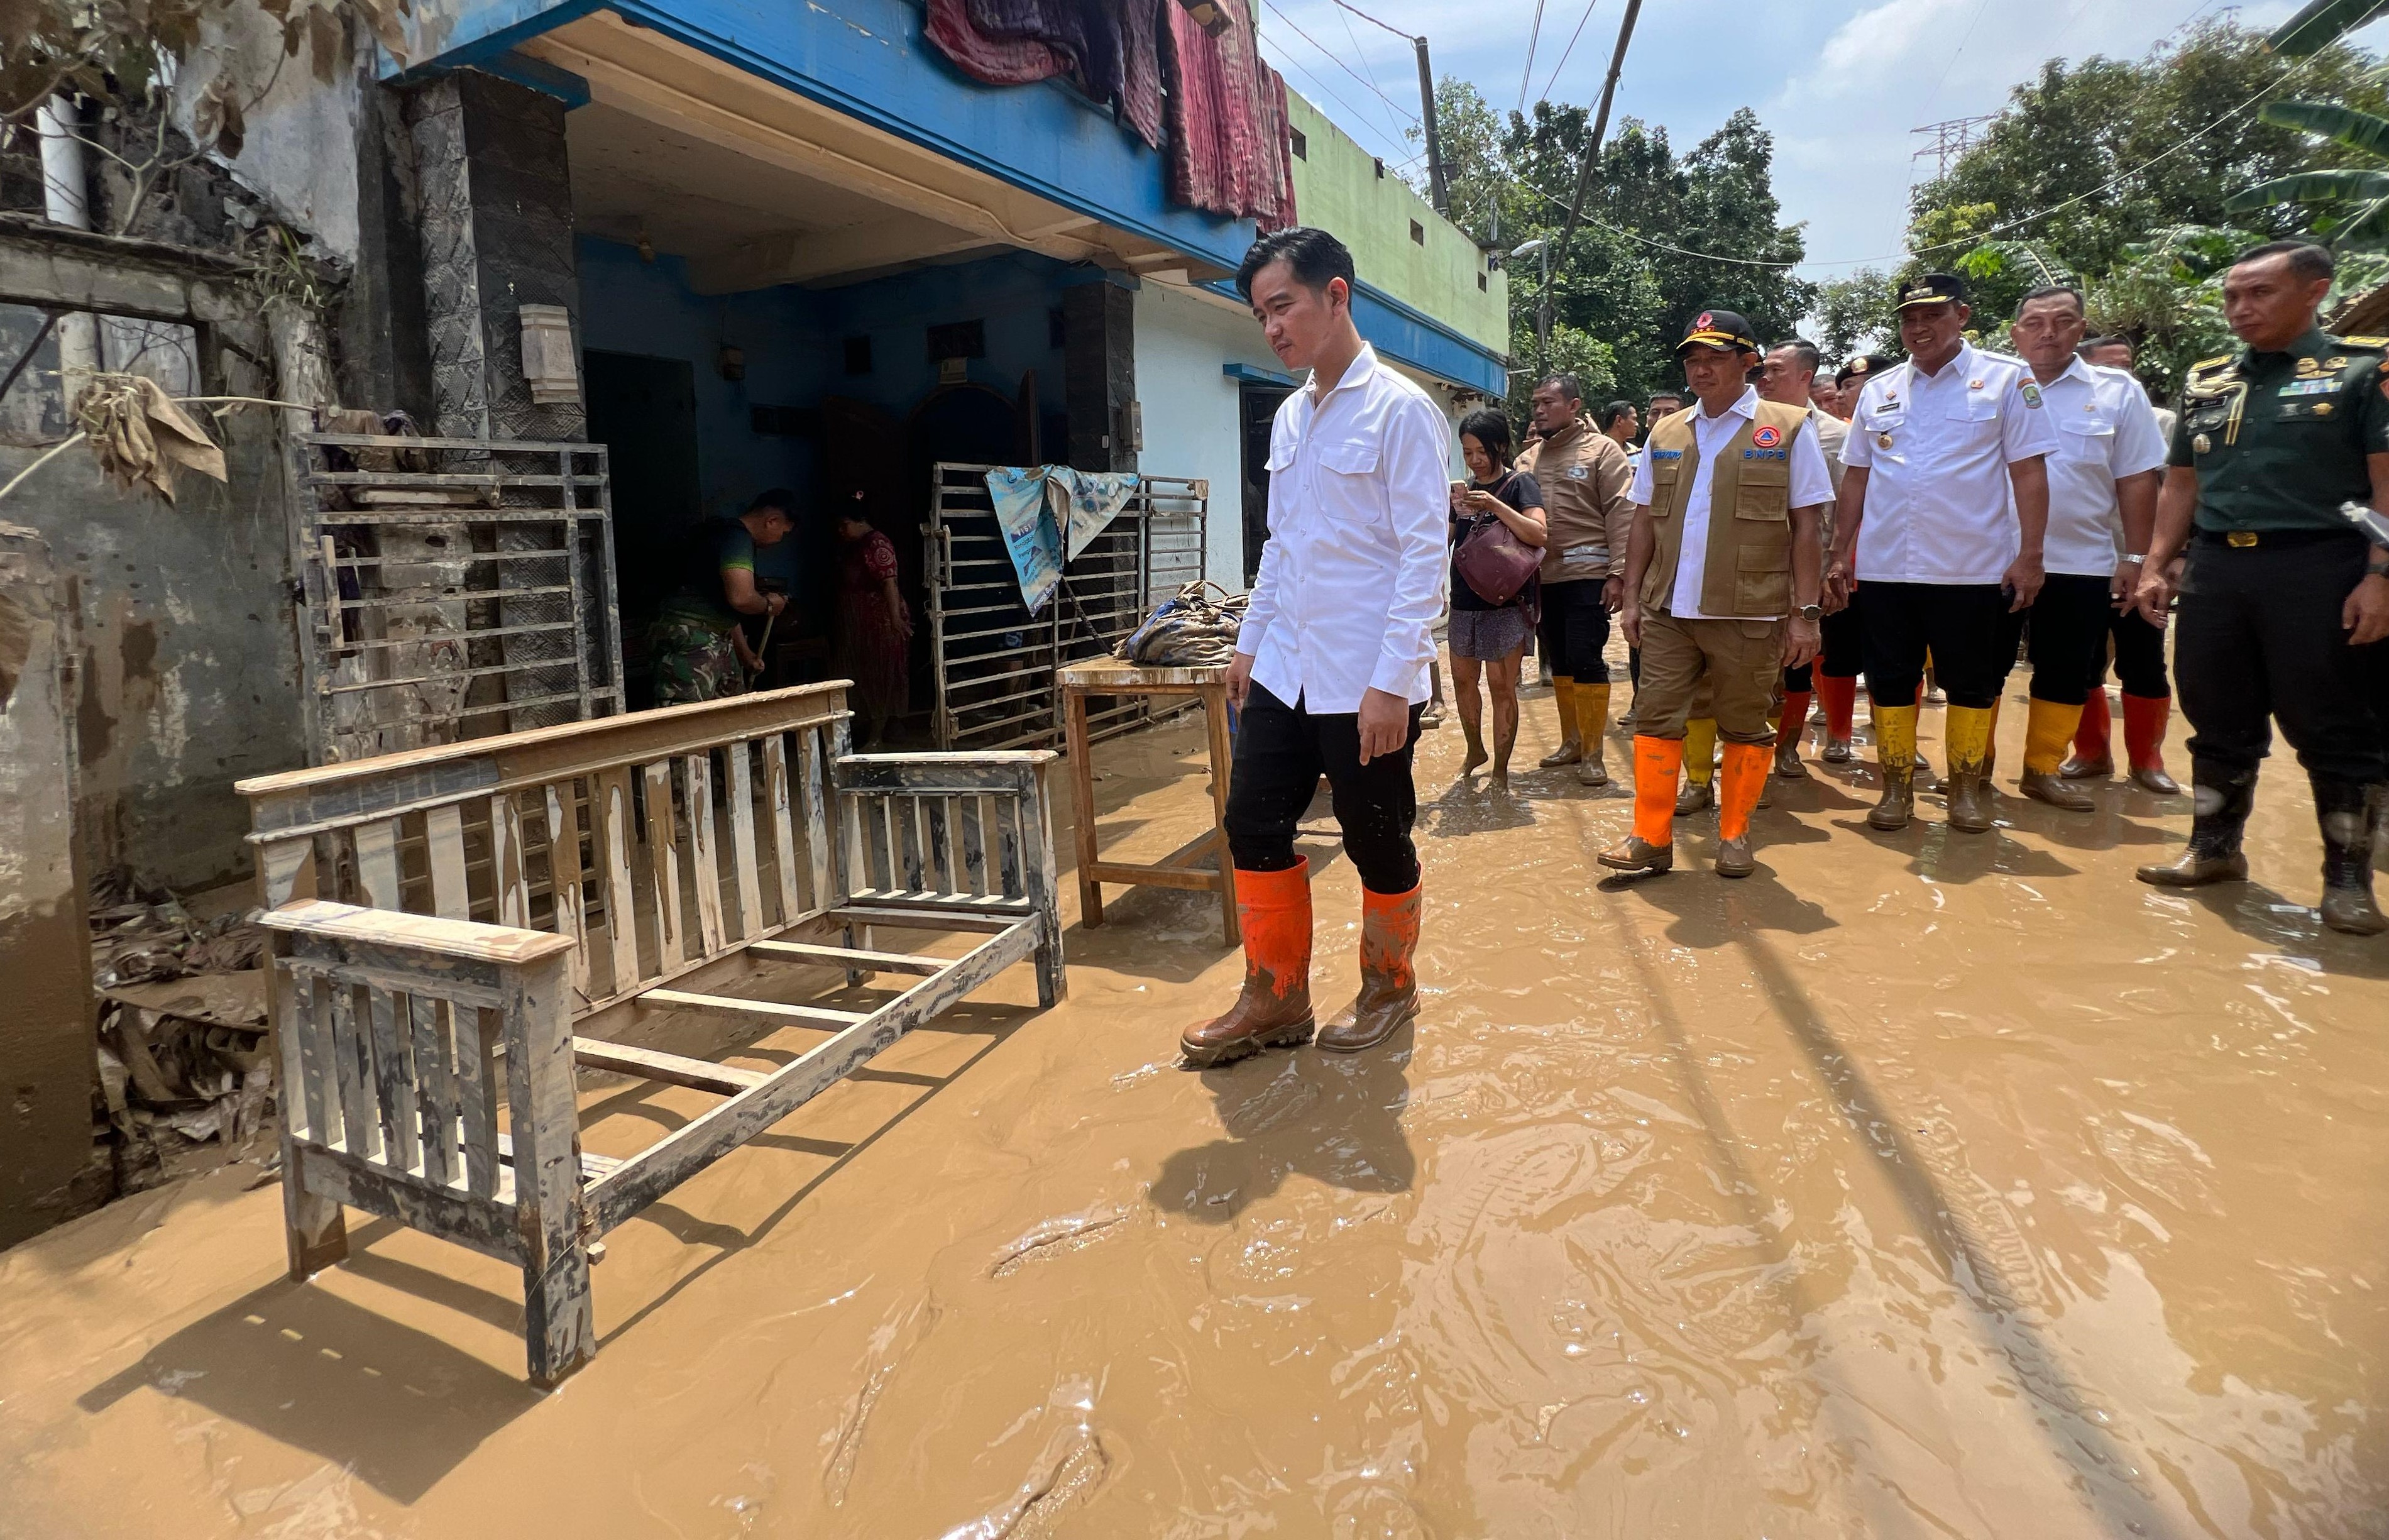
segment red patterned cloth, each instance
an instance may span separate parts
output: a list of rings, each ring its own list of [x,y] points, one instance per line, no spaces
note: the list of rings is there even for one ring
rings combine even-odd
[[[1064,74],[1087,96],[1108,107],[1152,148],[1161,148],[1163,114],[1156,11],[1160,5],[1175,10],[1174,0],[929,0],[926,37],[968,75],[991,84],[1018,84]]]
[[[1262,231],[1291,225],[1296,220],[1285,88],[1283,79],[1258,57],[1252,10],[1236,0],[1222,3],[1232,23],[1215,38],[1172,0],[1166,0],[1160,43],[1168,135],[1165,148],[1169,195],[1178,203],[1217,213],[1253,217]]]

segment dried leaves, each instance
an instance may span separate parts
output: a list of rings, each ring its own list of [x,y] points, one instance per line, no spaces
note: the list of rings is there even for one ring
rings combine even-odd
[[[174,500],[172,471],[177,468],[198,471],[223,482],[228,476],[223,449],[151,379],[130,374],[100,374],[77,397],[72,409],[76,424],[87,436],[102,471],[117,485],[129,489],[147,483],[171,503]]]

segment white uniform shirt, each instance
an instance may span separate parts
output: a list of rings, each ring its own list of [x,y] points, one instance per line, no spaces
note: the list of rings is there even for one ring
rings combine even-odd
[[[1858,580],[1942,584],[1998,584],[2021,548],[2020,528],[2012,506],[2008,465],[2055,452],[2057,436],[2023,361],[1961,344],[1956,356],[1935,375],[1923,374],[1910,360],[1870,379],[1861,392],[1844,451],[1846,467],[1869,470],[1855,561]]]
[[[1696,465],[1685,511],[1670,614],[1681,619],[1708,619],[1697,607],[1705,576],[1712,497],[1713,465],[1717,456],[1757,414],[1757,391],[1748,386],[1726,412],[1712,417],[1696,403],[1691,409],[1695,440]],[[1794,435],[1789,462],[1789,507],[1828,505],[1833,496],[1831,472],[1812,426]],[[1652,500],[1653,479],[1648,453],[1637,460],[1629,498],[1641,509],[1647,509]],[[1772,619],[1781,617],[1740,617],[1747,619]]]
[[[2163,467],[2168,445],[2160,431],[2155,411],[2139,382],[2127,371],[2089,365],[2076,356],[2058,379],[2040,387],[2046,411],[2057,431],[2058,448],[2049,460],[2050,510],[2044,554],[2044,569],[2052,573],[2106,576],[2114,571],[2121,549],[2121,520],[2115,484],[2118,480]]]
[[[1420,387],[1379,362],[1365,343],[1336,385],[1315,403],[1309,385],[1284,398],[1272,421],[1267,542],[1236,647],[1256,659],[1251,678],[1284,702],[1321,714],[1355,712],[1370,687],[1418,703],[1428,696],[1427,666],[1435,652],[1430,630],[1441,612],[1446,571],[1450,430],[1446,417]]]

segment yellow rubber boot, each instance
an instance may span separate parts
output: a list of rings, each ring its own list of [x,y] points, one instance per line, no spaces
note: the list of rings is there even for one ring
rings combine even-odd
[[[1715,717],[1693,717],[1687,722],[1682,752],[1684,783],[1674,808],[1678,815],[1689,815],[1715,804],[1714,780],[1718,729]]]
[[[1948,802],[1949,827],[1967,833],[1987,832],[1993,825],[1993,810],[1987,766],[1997,708],[1973,708],[1952,704],[1947,710],[1945,733],[1949,763]]]
[[[1884,783],[1882,798],[1867,816],[1870,827],[1886,831],[1904,828],[1912,817],[1918,706],[1888,706],[1877,703],[1871,706],[1871,718],[1877,747],[1878,763]]]
[[[2068,811],[2085,812],[2095,810],[2096,802],[2088,793],[2063,776],[2066,752],[2079,728],[2084,708],[2034,698],[2030,699],[2023,769],[2018,789],[2028,797]]]
[[[1554,673],[1553,684],[1555,703],[1563,738],[1558,748],[1539,762],[1541,767],[1548,768],[1577,763],[1583,750],[1578,729],[1578,686],[1572,676]]]
[[[1611,693],[1611,686],[1605,680],[1600,684],[1579,683],[1574,687],[1573,718],[1580,749],[1577,776],[1581,784],[1599,786],[1607,784],[1609,776],[1605,767],[1604,737]]]

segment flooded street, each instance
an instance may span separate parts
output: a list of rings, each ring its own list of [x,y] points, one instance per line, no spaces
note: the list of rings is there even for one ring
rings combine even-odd
[[[2319,930],[2318,847],[2303,776],[2277,753],[2248,834],[2255,881],[2183,895],[2136,884],[2129,868],[2180,841],[2189,805],[2109,784],[2089,816],[2002,796],[1994,835],[1950,835],[1935,794],[1901,835],[1867,832],[1868,772],[1816,764],[1755,821],[1760,874],[1737,884],[1709,875],[1713,815],[1680,826],[1677,873],[1624,887],[1598,879],[1592,855],[1625,829],[1630,796],[1530,766],[1554,739],[1550,691],[1530,689],[1512,794],[1457,785],[1457,722],[1425,737],[1419,771],[1425,904],[1420,1024],[1357,1059],[1283,1051],[1197,1075],[1173,1066],[1179,1029],[1227,1004],[1241,975],[1207,894],[1107,892],[1105,926],[1070,930],[1071,997],[1041,1016],[1020,969],[616,1233],[595,1278],[599,1355],[553,1396],[524,1386],[518,1277],[506,1266],[382,1223],[362,1225],[353,1261],[303,1287],[282,1279],[281,1195],[251,1167],[129,1200],[0,1257],[0,1534],[10,1536],[2353,1536],[2389,1534],[2389,944]],[[1207,816],[1196,728],[1180,725],[1097,748],[1105,848],[1133,859],[1176,846]],[[1306,825],[1322,925],[1315,993],[1328,1010],[1354,987],[1358,887],[1323,814]],[[698,1092],[593,1089],[590,1148],[632,1147],[709,1103]],[[2001,727],[2000,784],[2012,789],[2024,724],[2019,675]]]

